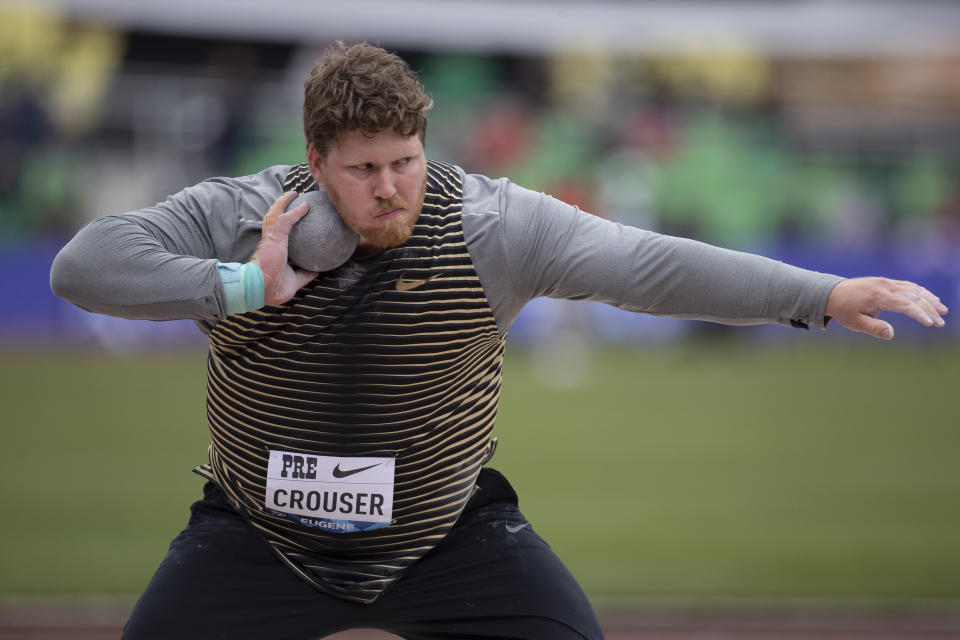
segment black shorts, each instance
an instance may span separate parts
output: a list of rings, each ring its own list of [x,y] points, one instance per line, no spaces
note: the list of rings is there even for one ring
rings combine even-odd
[[[410,640],[492,638],[559,640],[603,637],[596,614],[572,575],[519,511],[515,492],[500,473],[484,468],[477,483],[481,486],[452,530],[438,546],[404,573],[374,604],[355,604],[315,590],[286,567],[251,526],[227,503],[219,489],[208,481],[203,499],[193,504],[188,526],[171,544],[169,551],[132,612],[122,635],[127,640],[211,638],[238,639],[316,639],[351,628],[381,629]]]

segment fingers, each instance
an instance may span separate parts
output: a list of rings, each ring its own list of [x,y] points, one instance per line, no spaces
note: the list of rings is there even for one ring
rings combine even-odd
[[[914,301],[919,301],[930,307],[938,315],[943,315],[947,313],[948,309],[942,302],[939,297],[935,295],[924,287],[907,281],[894,281],[893,285],[899,290],[897,291]]]
[[[879,339],[888,340],[892,340],[895,333],[892,325],[884,321],[866,316],[864,316],[863,326],[859,330]]]
[[[950,311],[942,302],[940,298],[921,286],[919,288],[923,297],[929,301],[940,315],[944,315]]]
[[[908,296],[914,301],[928,312],[928,315],[935,320],[940,316],[947,314],[949,310],[942,302],[939,297],[935,295],[924,287],[917,285],[912,285],[916,291],[908,291]],[[912,283],[902,283],[909,285]]]
[[[294,224],[299,221],[302,217],[308,213],[309,209],[308,203],[303,202],[295,207],[279,215],[276,223],[275,230],[285,236],[288,236]]]
[[[264,217],[263,222],[263,227],[271,226],[275,223],[280,214],[283,213],[292,201],[297,195],[297,191],[290,191],[283,194],[275,200]]]
[[[943,305],[939,298],[923,287],[906,281],[894,281],[892,289],[888,295],[880,301],[880,309],[903,313],[923,325],[942,327],[946,324],[940,315],[948,313],[947,307]]]
[[[295,223],[309,211],[309,206],[305,201],[288,211],[286,207],[299,195],[295,190],[283,194],[274,202],[264,217],[262,231],[265,236],[269,232],[283,236],[287,236]]]

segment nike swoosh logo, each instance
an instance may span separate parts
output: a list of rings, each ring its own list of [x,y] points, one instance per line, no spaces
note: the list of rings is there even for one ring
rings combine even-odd
[[[380,465],[382,463],[377,463],[368,466],[350,470],[341,470],[338,463],[333,470],[332,475],[336,478],[345,478]]]
[[[510,533],[514,534],[518,532],[524,528],[530,526],[528,522],[517,526],[505,525],[506,530]]]
[[[403,292],[412,290],[429,282],[434,279],[443,275],[443,273],[438,273],[423,279],[406,279],[402,273],[396,283],[396,290]]]

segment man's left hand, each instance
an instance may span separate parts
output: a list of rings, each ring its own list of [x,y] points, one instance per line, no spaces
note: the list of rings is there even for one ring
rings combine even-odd
[[[895,334],[891,324],[877,318],[881,311],[891,311],[904,314],[926,326],[944,327],[945,323],[941,317],[949,311],[939,298],[923,287],[912,282],[873,277],[846,279],[835,286],[828,299],[825,314],[852,331],[863,332],[880,339],[891,340]]]

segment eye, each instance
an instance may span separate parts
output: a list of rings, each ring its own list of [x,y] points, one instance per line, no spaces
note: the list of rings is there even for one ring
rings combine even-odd
[[[360,175],[364,175],[369,173],[373,166],[371,163],[361,163],[349,167],[352,172]]]

